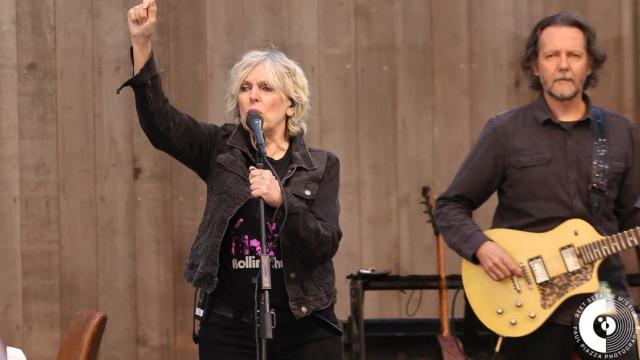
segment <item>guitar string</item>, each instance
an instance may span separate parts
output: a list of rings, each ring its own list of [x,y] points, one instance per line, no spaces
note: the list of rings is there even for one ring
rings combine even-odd
[[[591,244],[595,245],[604,240],[608,240],[607,246],[611,253],[614,247],[612,244],[613,241],[621,249],[615,252],[623,251],[632,247],[639,246],[640,244],[640,240],[638,239],[640,236],[640,227],[636,227],[619,233],[603,237],[594,241],[578,246],[579,247],[585,246]],[[561,255],[552,255],[547,258],[544,258],[546,264],[549,261],[558,261],[563,262]],[[600,248],[600,253],[603,254],[602,248]],[[636,244],[630,243],[635,242]]]
[[[605,258],[615,253],[634,247],[634,245],[629,243],[632,241],[625,236],[627,232],[617,234],[620,239],[616,239],[613,235],[602,238],[592,242],[589,244],[596,244],[601,241],[608,240],[607,247],[609,250],[609,254],[606,254],[604,250],[600,247],[600,256],[595,261]],[[554,277],[568,272],[564,259],[561,255],[549,255],[543,257],[546,272],[548,277]],[[581,267],[585,265],[593,263],[594,261],[587,262],[583,257]],[[637,241],[634,235],[631,231],[628,231],[635,242]],[[615,250],[615,248],[612,244],[614,241],[618,246],[619,250]],[[592,259],[596,256],[591,249]],[[525,261],[521,261],[518,263],[527,263],[526,258]],[[530,273],[534,273],[532,269]]]

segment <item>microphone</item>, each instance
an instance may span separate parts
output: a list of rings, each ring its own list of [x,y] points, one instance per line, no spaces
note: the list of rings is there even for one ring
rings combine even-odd
[[[255,112],[250,112],[247,116],[246,120],[248,127],[252,130],[257,146],[264,148],[265,144],[264,136],[262,128],[263,118],[259,113]]]

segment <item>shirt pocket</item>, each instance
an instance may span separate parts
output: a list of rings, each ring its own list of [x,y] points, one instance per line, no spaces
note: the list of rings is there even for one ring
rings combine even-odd
[[[610,162],[609,171],[614,174],[619,174],[623,173],[626,169],[626,165],[623,161],[612,159]]]
[[[529,154],[525,155],[520,155],[509,158],[509,162],[511,166],[517,169],[522,169],[532,167],[545,165],[549,164],[551,158],[549,154]]]
[[[610,191],[612,190],[617,191],[622,184],[622,183],[625,178],[625,173],[627,169],[626,163],[621,160],[611,159],[610,157],[609,162],[608,174],[607,176],[608,182],[607,187]]]
[[[547,153],[520,153],[512,156],[507,159],[507,165],[505,171],[505,176],[502,184],[500,185],[505,195],[517,201],[522,201],[533,197],[542,198],[544,189],[553,188],[557,186],[557,177],[552,176],[551,165],[551,156]]]

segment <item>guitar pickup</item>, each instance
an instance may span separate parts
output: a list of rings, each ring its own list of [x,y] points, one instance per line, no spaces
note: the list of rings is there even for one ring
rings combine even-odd
[[[543,260],[542,257],[538,256],[528,260],[529,267],[531,268],[534,280],[535,280],[536,284],[539,284],[549,280],[549,275]]]
[[[571,245],[560,248],[560,253],[568,272],[572,272],[580,269],[581,267],[575,247]]]

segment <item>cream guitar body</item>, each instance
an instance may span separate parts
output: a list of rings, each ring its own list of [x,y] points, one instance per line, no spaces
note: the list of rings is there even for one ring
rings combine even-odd
[[[514,277],[494,282],[481,266],[462,260],[462,277],[464,289],[469,302],[479,319],[493,332],[506,337],[519,337],[529,334],[541,326],[566,299],[576,294],[596,292],[599,286],[597,271],[602,259],[610,255],[637,245],[640,238],[640,233],[638,228],[603,238],[589,223],[579,219],[572,219],[545,233],[535,233],[506,229],[492,229],[485,232],[487,236],[507,251],[514,259],[525,275],[521,277]]]

